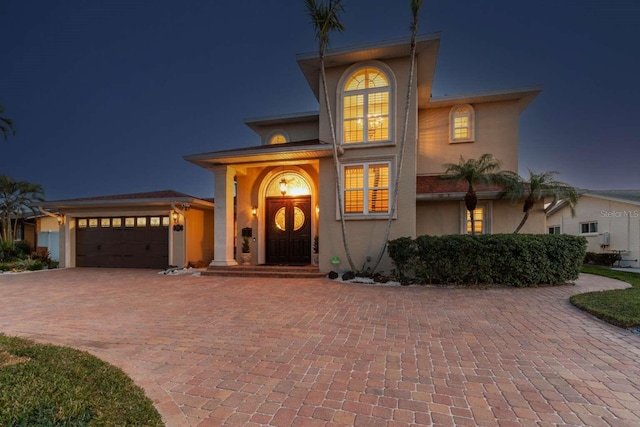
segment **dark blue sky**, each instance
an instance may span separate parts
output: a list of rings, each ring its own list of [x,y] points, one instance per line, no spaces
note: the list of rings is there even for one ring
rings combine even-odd
[[[18,135],[0,143],[0,173],[43,185],[48,200],[171,189],[201,197],[213,196],[213,175],[181,159],[185,155],[260,144],[257,136],[242,122],[246,118],[315,110],[319,107],[296,63],[295,54],[316,51],[316,42],[302,0],[229,0],[176,2],[163,0],[1,0],[0,5],[0,101],[5,107],[5,115],[16,121]],[[560,170],[560,178],[576,186],[595,189],[640,188],[640,49],[637,44],[637,29],[640,25],[640,3],[636,0],[542,0],[528,3],[500,0],[481,2],[468,0],[440,2],[424,0],[419,32],[443,31],[433,96],[543,84],[543,92],[520,118],[520,173],[526,176],[528,167],[537,171]],[[409,36],[409,0],[343,0],[345,32],[333,36],[333,48]]]

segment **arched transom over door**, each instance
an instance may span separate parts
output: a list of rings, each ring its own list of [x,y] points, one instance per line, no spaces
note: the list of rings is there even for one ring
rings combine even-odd
[[[289,171],[285,171],[275,176],[267,187],[266,196],[266,264],[293,265],[303,265],[310,264],[311,260],[311,187],[304,177],[297,173]]]

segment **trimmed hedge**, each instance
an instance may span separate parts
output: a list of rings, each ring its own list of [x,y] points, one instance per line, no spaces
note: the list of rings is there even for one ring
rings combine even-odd
[[[605,266],[612,266],[617,261],[621,259],[621,255],[617,253],[601,253],[587,252],[584,259],[584,264],[598,265]]]
[[[389,242],[389,254],[395,264],[399,280],[405,282],[412,280],[417,283],[430,284],[506,284],[517,286],[558,285],[577,279],[586,253],[586,238],[567,235],[556,235],[498,234],[473,236],[468,235],[420,236],[413,240],[406,237],[394,240]]]

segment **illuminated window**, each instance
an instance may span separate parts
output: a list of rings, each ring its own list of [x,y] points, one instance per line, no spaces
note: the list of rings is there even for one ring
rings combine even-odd
[[[151,217],[150,220],[150,226],[155,227],[160,226],[161,222],[160,217]]]
[[[367,163],[361,164],[345,165],[343,170],[344,178],[344,210],[345,214],[387,214],[389,211],[389,182],[390,166],[389,162],[382,162],[380,163]]]
[[[490,225],[491,207],[489,203],[479,203],[474,211],[474,222],[475,234],[491,234]],[[472,227],[470,213],[466,208],[465,204],[462,202],[461,209],[463,210],[465,219],[464,223],[463,234],[472,234]]]
[[[588,222],[586,223],[581,223],[580,226],[580,230],[581,234],[596,233],[598,232],[598,223],[596,222]]]
[[[162,225],[166,227],[170,225],[170,218],[167,216],[163,217],[162,218]]]
[[[146,227],[147,223],[147,218],[145,217],[137,217],[136,220],[136,226],[139,227]]]
[[[289,138],[288,137],[283,131],[277,131],[270,134],[267,140],[268,140],[268,144],[280,144],[289,142]]]
[[[78,222],[78,227],[81,228],[86,228],[87,226],[87,219],[79,219]]]
[[[452,108],[450,114],[450,142],[472,142],[474,139],[474,109],[469,105],[459,105]]]
[[[348,143],[362,143],[380,141],[388,141],[390,137],[390,115],[389,110],[390,88],[388,78],[380,69],[369,67],[357,71],[348,78],[343,89],[343,142]]]
[[[89,221],[89,226],[90,228],[94,228],[98,227],[98,219],[96,218],[90,218]]]
[[[101,218],[100,223],[101,227],[103,228],[107,228],[111,226],[111,219],[109,218]]]
[[[122,225],[122,218],[118,218],[120,217],[116,218],[112,218],[112,226],[115,227],[121,227]]]
[[[135,218],[131,217],[127,217],[126,219],[125,217],[125,226],[128,227],[134,227],[135,225]]]

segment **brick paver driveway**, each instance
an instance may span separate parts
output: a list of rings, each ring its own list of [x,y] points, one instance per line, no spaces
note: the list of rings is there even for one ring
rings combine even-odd
[[[393,287],[342,284],[326,280],[242,279],[158,275],[151,271],[76,269],[0,276],[0,332],[84,349],[124,369],[150,395],[169,426],[251,425],[300,426],[333,425],[472,425],[503,426],[537,425],[640,426],[640,337],[597,320],[569,305],[569,295],[589,290],[623,287],[621,282],[584,275],[576,286],[530,289],[472,289]]]

